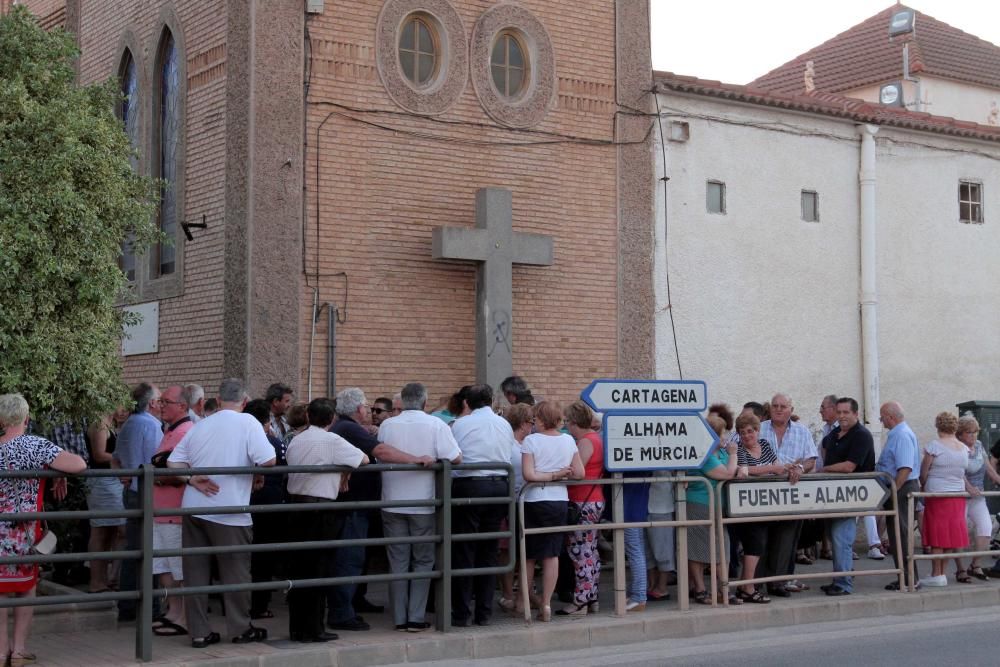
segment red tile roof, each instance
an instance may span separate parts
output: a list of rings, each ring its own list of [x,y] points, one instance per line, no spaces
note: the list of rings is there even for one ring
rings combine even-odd
[[[752,84],[746,86],[730,84],[684,76],[668,72],[654,72],[654,81],[658,91],[671,91],[745,103],[841,118],[855,122],[923,131],[1000,143],[1000,127],[984,125],[926,113],[910,111],[900,107],[882,105],[831,93],[817,91],[810,94],[791,94],[762,89]]]
[[[840,92],[898,79],[903,75],[902,58],[903,44],[909,42],[909,64],[911,73],[915,75],[920,73],[1000,89],[1000,47],[965,32],[915,10],[915,33],[889,39],[888,29],[891,16],[906,6],[896,4],[751,82],[751,86],[795,95],[805,92],[804,77],[806,62],[813,60],[815,89],[830,92]]]

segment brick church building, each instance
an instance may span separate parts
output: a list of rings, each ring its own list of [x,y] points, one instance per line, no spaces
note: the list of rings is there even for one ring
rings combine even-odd
[[[594,377],[653,375],[652,194],[649,33],[647,1],[337,0],[26,0],[45,27],[63,26],[78,39],[80,83],[116,78],[125,94],[119,113],[138,153],[136,169],[167,182],[156,220],[174,243],[122,261],[135,287],[134,307],[148,317],[124,348],[127,381],[200,382],[211,390],[223,376],[246,377],[256,393],[275,380],[291,384],[299,397],[326,395],[333,387],[360,386],[372,396],[396,391],[405,381],[423,380],[435,398],[477,379],[477,347],[509,347],[512,367],[545,396],[569,401]],[[482,187],[509,190],[511,230],[551,244],[551,260],[529,265],[518,263],[516,238],[507,254],[510,312],[477,308],[477,273],[494,246],[448,260],[432,246],[436,227],[473,229],[477,221],[476,197]]]

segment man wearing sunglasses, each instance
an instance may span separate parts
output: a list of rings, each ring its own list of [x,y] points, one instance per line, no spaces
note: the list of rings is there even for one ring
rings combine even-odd
[[[378,426],[386,419],[393,416],[392,399],[384,397],[378,397],[373,403],[371,408],[372,420],[373,425]]]

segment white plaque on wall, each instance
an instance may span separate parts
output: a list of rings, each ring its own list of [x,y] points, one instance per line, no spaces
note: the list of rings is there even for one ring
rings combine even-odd
[[[122,342],[122,356],[128,356],[154,353],[158,352],[159,306],[158,302],[149,302],[141,304],[136,304],[125,307],[125,311],[138,317],[139,321],[131,325],[126,325]]]

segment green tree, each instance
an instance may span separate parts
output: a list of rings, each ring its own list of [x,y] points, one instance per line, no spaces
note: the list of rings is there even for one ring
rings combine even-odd
[[[64,31],[44,32],[25,8],[17,7],[0,19],[0,393],[16,391],[25,395],[36,418],[45,421],[54,414],[61,419],[90,418],[110,411],[127,398],[119,353],[125,315],[115,306],[127,298],[127,282],[118,264],[122,240],[131,233],[140,252],[159,236],[152,221],[156,182],[137,176],[130,167],[131,145],[114,110],[122,95],[113,81],[87,86],[75,85],[74,60],[78,54],[72,37]]]

